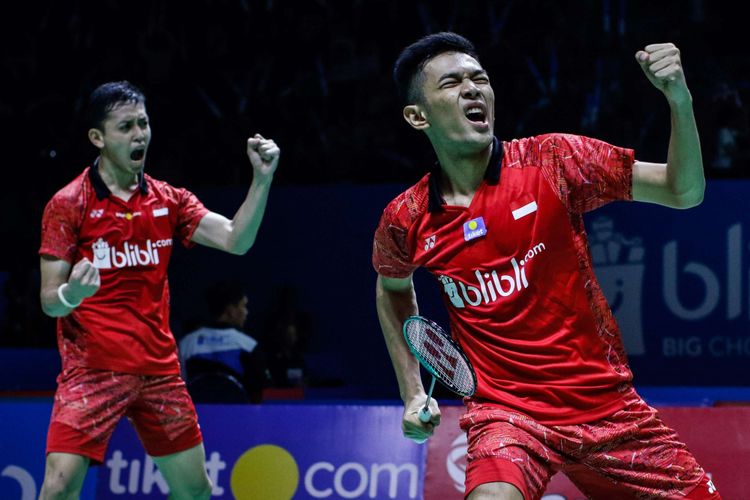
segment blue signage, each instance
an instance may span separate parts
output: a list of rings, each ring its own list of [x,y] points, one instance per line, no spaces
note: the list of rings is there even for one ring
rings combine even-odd
[[[744,206],[748,182],[715,181],[709,184],[703,205],[689,210],[677,210],[641,203],[613,203],[586,215],[590,247],[597,276],[621,328],[626,349],[634,371],[636,383],[643,381],[650,385],[747,385],[750,381],[746,369],[750,354],[750,262],[747,255],[750,238],[750,217]]]
[[[335,499],[377,498],[406,500],[422,498],[426,448],[403,438],[400,429],[402,408],[395,406],[327,406],[287,405],[251,406],[202,405],[198,407],[200,421],[205,443],[208,473],[213,485],[213,497],[243,500],[263,498],[267,500],[328,498]],[[97,499],[131,498],[164,498],[168,491],[167,485],[154,463],[146,454],[131,427],[122,423],[117,429],[110,444],[104,464],[98,470]]]
[[[34,500],[38,498],[44,477],[46,438],[52,407],[51,398],[39,401],[8,398],[0,401],[0,461],[0,498],[5,499]],[[94,499],[95,483],[95,472],[89,471],[81,496],[82,500]]]
[[[213,483],[213,498],[238,499],[364,499],[376,498],[406,500],[422,498],[427,446],[416,444],[400,435],[402,406],[348,405],[198,405],[198,412],[205,443],[208,473]],[[0,421],[3,425],[0,434],[0,447],[3,451],[0,467],[0,498],[31,500],[38,498],[44,475],[46,433],[52,406],[51,401],[21,402],[10,399],[0,403]],[[165,498],[168,494],[168,486],[151,458],[147,456],[131,425],[123,418],[110,441],[104,464],[89,469],[81,499]]]

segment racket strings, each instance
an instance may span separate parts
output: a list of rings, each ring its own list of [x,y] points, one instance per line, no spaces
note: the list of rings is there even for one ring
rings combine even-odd
[[[462,395],[470,395],[474,393],[475,383],[472,370],[456,346],[442,333],[437,331],[424,322],[411,322],[407,325],[406,334],[415,354],[422,360],[441,381],[451,389]]]

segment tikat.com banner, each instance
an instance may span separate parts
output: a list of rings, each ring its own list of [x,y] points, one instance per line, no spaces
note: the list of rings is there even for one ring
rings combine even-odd
[[[658,409],[663,420],[677,432],[709,474],[725,499],[750,499],[750,407],[692,408],[667,408]],[[442,408],[442,423],[429,443],[424,495],[425,500],[463,500],[467,444],[465,434],[458,428],[458,419],[464,407],[448,406]],[[585,496],[562,474],[555,474],[541,500],[586,500]]]
[[[207,456],[207,470],[214,486],[212,498],[247,500],[332,499],[422,499],[426,446],[417,445],[401,436],[400,425],[402,408],[395,406],[311,406],[304,405],[252,406],[201,405],[198,410]],[[121,424],[113,437],[105,461],[98,471],[97,499],[148,498],[164,499],[168,493],[167,484],[151,459],[147,456],[130,425]]]
[[[401,406],[348,406],[266,405],[256,406],[200,405],[198,409],[207,452],[207,470],[214,484],[213,498],[274,500],[281,499],[413,499],[440,500],[463,499],[466,441],[457,424],[462,407],[448,406],[443,407],[443,423],[426,445],[417,445],[403,438],[400,431]],[[676,430],[712,476],[724,499],[750,499],[750,407],[720,407],[716,408],[660,408],[663,419]],[[32,500],[38,497],[44,473],[44,445],[52,401],[35,403],[6,401],[0,404],[0,499]],[[168,490],[164,479],[144,452],[130,425],[123,421],[113,436],[104,465],[91,469],[85,482],[81,500],[103,499],[166,498]],[[580,500],[584,499],[562,475],[556,475],[547,489],[545,500]]]

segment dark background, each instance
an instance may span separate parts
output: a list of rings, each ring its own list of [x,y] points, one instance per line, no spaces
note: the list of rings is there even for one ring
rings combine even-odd
[[[22,2],[0,17],[0,116],[4,180],[0,204],[0,278],[6,293],[0,301],[0,346],[54,348],[54,322],[41,314],[38,302],[38,254],[40,217],[46,201],[95,157],[80,118],[87,94],[102,82],[127,79],[144,89],[154,134],[147,169],[153,176],[193,190],[212,208],[231,216],[252,176],[244,150],[245,139],[257,131],[276,140],[283,151],[274,189],[299,190],[299,206],[269,206],[269,216],[283,219],[293,231],[295,211],[316,211],[333,216],[347,208],[325,205],[336,190],[352,190],[371,218],[351,226],[370,234],[387,199],[422,176],[433,159],[427,140],[404,124],[390,75],[393,62],[403,47],[427,33],[451,29],[474,41],[497,95],[496,133],[502,140],[553,131],[583,134],[635,149],[640,160],[665,161],[669,130],[668,108],[661,94],[648,83],[633,55],[647,43],[672,41],[680,48],[700,130],[708,178],[745,178],[749,167],[747,103],[750,77],[746,21],[728,2],[688,1],[399,1],[148,1],[118,2],[114,0],[57,2],[51,0]],[[178,337],[201,312],[200,291],[214,277],[227,274],[240,262],[200,251],[194,261],[177,251],[175,264],[212,270],[175,276],[174,329]],[[262,319],[277,313],[277,298],[294,296],[294,276],[262,287],[246,278],[251,297],[251,327],[264,329]],[[369,248],[327,248],[320,258],[369,267]],[[298,306],[313,323],[311,329],[318,338],[332,333],[314,330],[314,316],[324,314],[325,302],[304,297]],[[273,231],[264,226],[258,238],[266,246]],[[307,227],[312,245],[321,235]],[[372,326],[374,313],[366,310],[365,319]],[[327,277],[319,276],[324,295]]]

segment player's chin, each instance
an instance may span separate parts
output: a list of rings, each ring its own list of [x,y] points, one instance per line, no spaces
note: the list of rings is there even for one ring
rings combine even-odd
[[[472,130],[463,135],[461,142],[465,145],[471,145],[471,150],[482,150],[490,145],[493,141],[493,132],[490,126],[488,130],[480,132],[481,131]]]
[[[487,121],[476,121],[465,120],[464,125],[462,129],[465,140],[473,142],[483,142],[488,143],[492,141],[494,130],[491,122]]]

